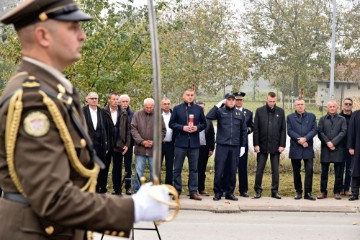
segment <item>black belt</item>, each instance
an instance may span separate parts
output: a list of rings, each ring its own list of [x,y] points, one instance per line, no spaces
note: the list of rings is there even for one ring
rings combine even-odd
[[[163,143],[166,144],[171,144],[172,142],[171,141],[169,142],[164,141]]]
[[[19,193],[3,192],[3,198],[8,200],[17,202],[30,205],[30,204],[27,198],[26,198],[22,195]]]

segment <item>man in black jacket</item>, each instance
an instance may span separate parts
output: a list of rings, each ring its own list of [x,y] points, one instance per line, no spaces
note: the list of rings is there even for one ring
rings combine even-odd
[[[130,143],[129,147],[124,156],[125,174],[125,183],[126,195],[131,195],[132,193],[131,187],[132,169],[132,162],[133,154],[134,140],[131,134],[130,135]],[[130,108],[130,99],[129,95],[125,94],[121,94],[123,95],[120,95],[118,104],[122,110],[127,112],[128,119],[128,123],[131,124],[132,118],[134,114],[134,113]]]
[[[95,150],[99,158],[105,163],[105,156],[109,150],[108,127],[104,111],[98,107],[98,103],[99,99],[97,92],[90,92],[86,98],[87,106],[83,106],[83,111],[88,128],[88,132],[93,142]],[[96,192],[101,193],[106,193],[107,191],[106,184],[107,186],[107,175],[108,169],[104,169],[100,171],[98,176],[98,180],[96,188]]]
[[[253,140],[254,150],[257,154],[257,166],[254,190],[255,190],[255,194],[254,198],[257,199],[261,197],[262,189],[262,181],[264,169],[269,155],[270,155],[270,159],[272,172],[272,186],[271,184],[272,197],[278,199],[282,199],[278,192],[279,184],[279,166],[280,154],[284,151],[286,143],[286,124],[284,110],[276,106],[276,94],[273,92],[269,92],[266,101],[266,105],[257,109],[255,114],[254,125]]]

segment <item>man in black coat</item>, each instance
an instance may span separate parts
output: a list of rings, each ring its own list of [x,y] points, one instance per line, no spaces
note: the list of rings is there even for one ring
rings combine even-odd
[[[266,101],[266,105],[257,109],[255,114],[254,125],[253,140],[254,150],[257,154],[257,166],[254,190],[255,190],[255,194],[254,198],[257,199],[261,197],[263,172],[265,168],[268,157],[270,154],[270,158],[272,173],[272,183],[271,185],[272,197],[278,199],[282,199],[278,192],[279,184],[279,166],[280,154],[284,151],[286,143],[286,126],[284,110],[276,106],[276,94],[273,92],[269,92]]]
[[[348,199],[351,201],[358,200],[359,198],[360,176],[360,110],[356,110],[358,111],[353,112],[351,118],[349,122],[348,134],[347,139],[347,147],[349,148],[349,152],[353,157],[351,169],[351,186],[352,196]]]
[[[248,139],[246,136],[246,141],[245,152],[240,158],[239,156],[238,172],[239,190],[240,196],[245,197],[249,197],[248,190]],[[235,105],[236,109],[240,110],[244,115],[246,124],[247,126],[247,135],[251,134],[253,131],[253,114],[250,110],[243,107],[244,99],[244,98],[246,94],[243,92],[237,92],[239,93],[234,93],[235,97]]]
[[[303,190],[301,178],[301,159],[304,163],[305,172],[305,176],[304,191],[305,189],[304,199],[312,200],[316,200],[316,198],[312,196],[313,170],[313,160],[315,156],[313,146],[313,139],[317,133],[316,116],[312,113],[305,111],[305,102],[302,98],[295,101],[295,112],[287,116],[287,131],[290,138],[290,150],[289,157],[291,160],[293,171],[294,186],[296,191],[295,200],[301,199]]]
[[[83,111],[88,128],[88,132],[90,137],[93,142],[95,150],[98,156],[104,163],[106,162],[105,157],[108,151],[109,151],[108,126],[106,119],[105,114],[103,110],[97,106],[99,99],[97,92],[91,92],[86,96],[86,101],[88,105],[83,107]],[[104,169],[99,172],[97,185],[96,188],[96,192],[101,193],[106,193],[107,191],[106,184],[107,186],[107,175],[108,169]]]
[[[318,136],[321,142],[321,153],[320,157],[321,167],[321,180],[320,193],[317,198],[322,199],[327,198],[327,193],[328,175],[330,163],[334,163],[335,180],[334,185],[334,190],[333,190],[335,199],[341,200],[340,192],[342,188],[342,181],[343,155],[343,147],[342,140],[346,135],[347,129],[346,122],[345,118],[341,116],[337,113],[338,105],[335,101],[332,100],[327,103],[328,114],[320,118],[318,126]]]
[[[126,195],[131,195],[132,193],[131,187],[132,171],[132,162],[133,154],[134,140],[131,134],[130,135],[130,143],[129,147],[124,156],[125,176],[125,183]],[[130,106],[130,99],[129,95],[125,94],[123,94],[119,96],[119,100],[118,104],[122,110],[127,112],[128,119],[128,123],[130,124],[132,120],[134,113],[131,109]]]
[[[350,196],[351,194],[350,190],[351,174],[350,167],[351,169],[351,163],[353,158],[349,153],[347,146],[347,136],[343,138],[344,159],[344,163],[343,170],[345,174],[343,181],[342,192],[343,195]],[[352,114],[353,100],[350,98],[345,98],[343,101],[342,112],[341,110],[340,116],[344,117],[346,121],[347,127],[349,126],[349,122]]]

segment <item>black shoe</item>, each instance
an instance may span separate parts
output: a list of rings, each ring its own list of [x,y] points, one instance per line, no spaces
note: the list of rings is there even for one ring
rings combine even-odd
[[[302,193],[300,192],[296,192],[296,194],[294,198],[295,200],[299,200],[302,199]]]
[[[272,193],[271,197],[277,199],[281,199],[281,195],[280,197],[279,193],[275,192],[277,193]]]
[[[258,199],[261,198],[261,192],[256,192],[254,198],[254,199]]]
[[[236,197],[232,194],[228,195],[227,196],[226,194],[225,199],[234,201],[238,201],[238,198]]]
[[[122,193],[120,192],[114,191],[113,190],[112,195],[115,195],[122,196]]]
[[[248,198],[249,196],[250,195],[246,192],[240,193],[240,196],[243,197]]]
[[[132,193],[131,188],[126,189],[126,193],[125,191],[126,195],[132,195]]]
[[[304,198],[305,199],[315,201],[316,199],[314,196],[313,197],[311,192],[307,193],[305,193]]]
[[[217,201],[221,200],[221,194],[215,194],[215,196],[213,198],[214,201]]]
[[[353,196],[355,195],[352,196],[347,200],[352,201],[359,200],[359,197],[357,196]]]

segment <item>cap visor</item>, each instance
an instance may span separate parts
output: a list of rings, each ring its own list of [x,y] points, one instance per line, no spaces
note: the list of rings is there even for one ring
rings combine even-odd
[[[55,17],[51,19],[53,19],[63,21],[88,21],[93,19],[93,17],[87,14],[80,10],[78,10],[67,14],[63,14]]]

